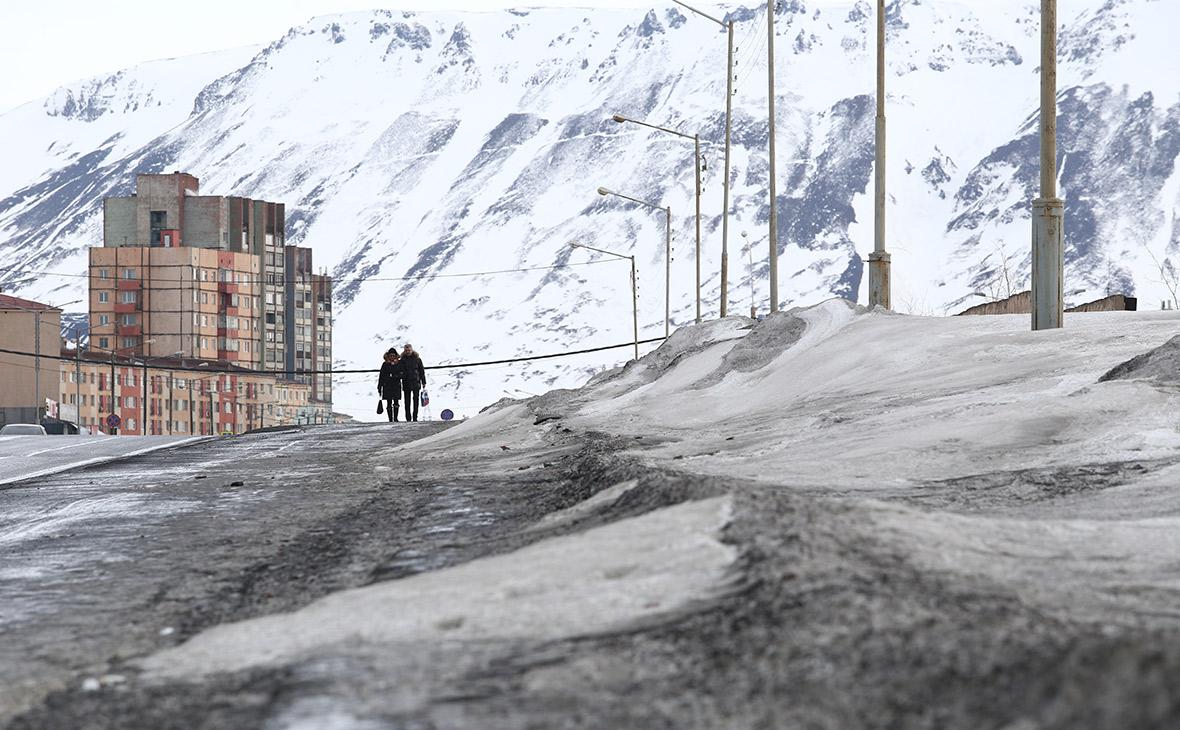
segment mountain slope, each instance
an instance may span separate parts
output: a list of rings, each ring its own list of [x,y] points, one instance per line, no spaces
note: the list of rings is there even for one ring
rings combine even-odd
[[[339,366],[370,367],[385,346],[411,338],[431,363],[496,359],[625,342],[630,336],[627,264],[603,261],[566,246],[572,239],[639,257],[642,337],[663,333],[664,215],[593,192],[599,184],[673,209],[673,321],[688,322],[694,309],[691,143],[607,120],[614,112],[701,134],[706,160],[703,228],[705,311],[715,316],[719,291],[725,35],[709,22],[663,7],[651,10],[540,10],[473,13],[372,11],[315,19],[249,57],[241,51],[148,64],[100,81],[82,83],[0,117],[0,135],[22,141],[22,153],[0,173],[0,244],[3,286],[61,302],[82,287],[78,276],[34,276],[30,269],[82,274],[86,247],[100,243],[101,196],[127,193],[135,173],[183,169],[201,177],[203,191],[286,201],[290,242],[313,246],[317,262],[338,276],[336,356]],[[1038,11],[1028,0],[965,4],[897,0],[889,6],[889,240],[894,253],[895,305],[904,311],[941,314],[1023,285],[1028,276],[1029,202],[1036,194]],[[1061,183],[1067,202],[1067,290],[1072,303],[1118,291],[1139,294],[1147,305],[1169,296],[1158,265],[1179,246],[1180,84],[1164,29],[1175,26],[1180,9],[1161,0],[1087,0],[1075,17],[1066,17],[1061,38]],[[865,2],[789,0],[778,7],[780,291],[789,306],[864,292],[862,256],[871,250],[873,139],[872,4]],[[767,250],[765,16],[758,8],[732,7],[738,38],[730,258],[732,311],[746,311],[750,295],[765,312]],[[468,413],[509,389],[532,390],[567,384],[627,356],[620,351],[578,358],[438,374],[433,383],[436,405]],[[336,391],[348,411],[367,413],[368,377],[341,378]],[[530,269],[468,277],[464,273]]]

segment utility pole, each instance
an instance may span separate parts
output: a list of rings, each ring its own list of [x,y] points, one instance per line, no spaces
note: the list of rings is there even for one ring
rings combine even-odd
[[[769,195],[770,203],[769,226],[769,288],[770,302],[769,311],[773,313],[779,310],[778,285],[778,226],[776,180],[776,150],[775,135],[776,125],[775,80],[774,21],[776,0],[767,0],[768,47],[769,149]]]
[[[1056,0],[1042,0],[1041,37],[1041,83],[1040,152],[1041,186],[1040,197],[1033,201],[1031,312],[1033,331],[1063,327],[1064,311],[1063,285],[1064,275],[1064,201],[1057,196],[1056,167],[1056,85],[1057,25]]]
[[[81,422],[82,397],[80,391],[81,378],[80,359],[80,351],[81,345],[79,332],[75,329],[75,396],[76,408],[75,419],[79,434],[81,434]]]
[[[35,382],[34,386],[35,394],[34,402],[35,410],[35,423],[39,424],[42,422],[41,413],[42,406],[40,392],[40,379],[41,375],[40,371],[41,359],[40,355],[41,325],[41,311],[34,311],[35,337]]]
[[[727,69],[724,166],[721,274],[720,317],[725,318],[728,310],[728,236],[730,205],[730,191],[732,108],[734,73],[734,23],[732,18],[721,19],[705,13],[681,0],[671,1],[687,9],[693,13],[722,27],[727,33]],[[698,248],[697,252],[698,270],[698,309],[696,322],[700,323],[700,310],[699,293],[701,289],[700,283],[699,210],[699,177],[698,180]],[[700,165],[698,148],[698,166]]]
[[[886,250],[885,224],[886,220],[886,115],[885,75],[886,0],[877,0],[877,85],[876,94],[877,102],[875,148],[875,232],[873,253],[869,257],[869,307],[880,306],[886,309],[891,309],[891,256]]]
[[[727,88],[724,155],[723,208],[721,267],[720,318],[726,317],[728,312],[728,241],[730,202],[731,149],[732,109],[734,74],[734,24],[732,18],[726,22],[727,32]]]
[[[666,216],[666,281],[670,283],[671,261],[671,212],[670,205],[664,209]],[[665,340],[670,336],[670,285],[666,285],[666,307],[665,330]],[[698,297],[699,295],[699,286],[698,288]]]
[[[700,150],[700,137],[697,133],[694,137],[695,182],[696,188],[695,200],[696,208],[695,230],[696,240],[695,262],[696,276],[696,300],[695,323],[700,324],[702,316],[702,300],[701,259],[702,254],[701,243],[701,222],[702,162]]]

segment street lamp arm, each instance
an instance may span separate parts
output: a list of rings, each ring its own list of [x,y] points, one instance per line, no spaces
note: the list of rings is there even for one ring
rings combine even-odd
[[[696,139],[694,135],[690,135],[673,129],[653,124],[621,115],[614,115],[610,118],[617,123],[622,123],[629,122],[656,130],[668,133],[690,140]]]
[[[701,11],[679,0],[672,0],[672,2],[688,10],[725,28],[728,27],[726,23],[719,19]]]
[[[580,248],[615,257],[622,259],[629,259],[632,257],[621,254],[593,247],[578,243],[570,243],[570,246],[574,248]]]
[[[666,207],[646,201],[623,194],[604,188],[599,188],[599,195],[613,195],[638,204],[657,210],[663,211]]]

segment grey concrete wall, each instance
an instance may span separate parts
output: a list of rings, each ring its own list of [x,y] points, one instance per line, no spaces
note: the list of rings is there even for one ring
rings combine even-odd
[[[136,199],[132,197],[120,198],[113,197],[104,199],[104,230],[103,245],[108,247],[123,246],[125,241],[129,246],[137,243],[136,236]]]
[[[228,244],[228,206],[226,198],[215,196],[189,196],[184,199],[185,207],[184,226],[182,230],[182,241],[185,246],[205,248],[222,248]]]

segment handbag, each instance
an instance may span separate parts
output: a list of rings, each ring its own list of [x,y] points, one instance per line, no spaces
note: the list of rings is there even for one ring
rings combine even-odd
[[[384,401],[379,399],[376,412],[379,415],[384,413]]]
[[[420,402],[422,407],[428,406],[430,401],[428,393],[424,388],[420,395]]]

